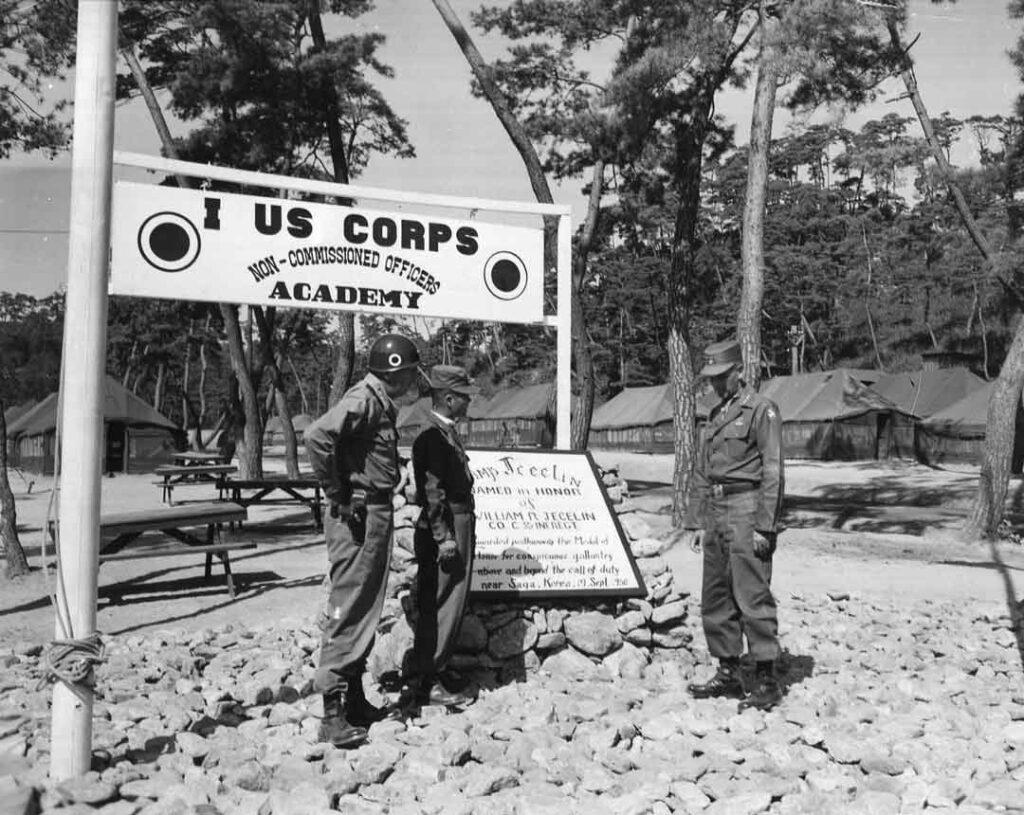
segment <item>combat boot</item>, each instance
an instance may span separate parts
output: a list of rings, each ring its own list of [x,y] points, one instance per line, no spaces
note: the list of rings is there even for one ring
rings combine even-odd
[[[770,710],[780,703],[784,695],[775,673],[775,666],[773,661],[759,661],[756,666],[755,686],[752,692],[737,705],[740,712],[749,708],[754,708],[765,711]]]
[[[348,679],[348,691],[345,701],[345,716],[349,723],[360,728],[368,728],[374,723],[386,720],[396,720],[402,718],[399,710],[390,706],[378,707],[372,704],[366,697],[361,677],[354,676]]]
[[[699,699],[728,697],[733,698],[743,698],[744,690],[739,673],[739,658],[724,658],[719,661],[719,666],[714,676],[707,683],[690,683],[687,689],[692,696]]]
[[[338,689],[323,693],[324,714],[318,733],[318,741],[328,743],[340,748],[348,748],[357,746],[365,742],[367,738],[367,732],[365,728],[355,725],[346,718],[345,707],[345,700],[346,694],[344,690]]]
[[[475,697],[463,692],[447,690],[442,683],[432,676],[417,676],[408,678],[406,685],[402,691],[400,703],[405,711],[410,715],[415,715],[421,708],[429,706],[451,708],[462,708],[471,704],[475,701]]]

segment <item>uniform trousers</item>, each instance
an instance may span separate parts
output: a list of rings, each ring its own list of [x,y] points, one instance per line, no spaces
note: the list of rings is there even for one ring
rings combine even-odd
[[[442,571],[437,563],[438,545],[429,528],[418,527],[414,534],[414,547],[417,563],[417,595],[418,615],[415,627],[413,648],[407,668],[409,675],[424,678],[431,677],[445,666],[454,649],[464,615],[471,583],[475,529],[475,515],[471,512],[453,513],[451,525],[457,545],[458,556],[449,572]]]
[[[316,689],[322,693],[338,689],[364,672],[367,658],[373,645],[384,602],[391,557],[393,534],[393,510],[390,504],[372,504],[366,506],[367,512],[365,540],[361,543],[355,541],[348,522],[325,513],[325,529],[331,586],[328,608],[328,617],[322,633],[320,657],[315,679]]]
[[[754,518],[758,500],[757,489],[739,493],[710,498],[706,507],[708,519],[703,540],[703,564],[701,609],[703,627],[710,655],[719,659],[742,656],[744,634],[752,658],[757,661],[776,660],[779,655],[777,608],[771,589],[772,558],[770,553],[763,558],[756,556],[753,546]]]

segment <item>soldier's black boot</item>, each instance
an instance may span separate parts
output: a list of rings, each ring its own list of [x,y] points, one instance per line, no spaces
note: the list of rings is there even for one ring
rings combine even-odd
[[[349,723],[360,728],[368,728],[374,723],[390,719],[398,719],[402,717],[400,711],[391,707],[378,707],[372,704],[366,697],[361,676],[353,676],[348,681],[348,691],[345,701],[345,716]]]
[[[722,658],[719,662],[719,666],[714,676],[707,683],[690,683],[687,690],[693,697],[698,699],[727,697],[728,698],[741,698],[744,694],[744,690],[740,676],[738,658]]]
[[[752,692],[738,704],[738,710],[742,711],[748,708],[755,708],[766,711],[772,709],[781,702],[783,696],[781,687],[776,677],[774,661],[760,661],[756,663],[755,686]]]
[[[323,693],[323,700],[324,712],[318,734],[318,741],[330,743],[336,747],[343,748],[355,747],[365,742],[367,738],[367,732],[365,728],[355,725],[347,719],[345,711],[345,690],[336,689]]]
[[[434,676],[415,676],[409,678],[402,692],[400,704],[411,715],[416,715],[421,708],[428,706],[455,708],[462,708],[474,702],[475,698],[468,694],[456,691],[449,691]]]

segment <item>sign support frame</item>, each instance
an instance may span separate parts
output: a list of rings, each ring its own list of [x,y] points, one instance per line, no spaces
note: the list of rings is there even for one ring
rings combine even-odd
[[[61,379],[59,531],[67,532],[58,550],[56,638],[81,641],[95,634],[100,514],[107,301],[106,285],[109,251],[117,32],[117,0],[79,0],[78,7],[70,223]],[[85,683],[72,687],[58,680],[53,689],[50,777],[59,781],[86,773],[91,766],[93,689]]]
[[[196,163],[123,151],[114,151],[113,164],[171,174],[338,197],[384,201],[395,203],[477,211],[483,210],[511,214],[529,214],[558,217],[556,254],[557,312],[546,316],[539,324],[556,328],[556,449],[569,450],[571,445],[571,355],[572,351],[571,260],[571,206],[564,205],[415,193],[285,176]]]

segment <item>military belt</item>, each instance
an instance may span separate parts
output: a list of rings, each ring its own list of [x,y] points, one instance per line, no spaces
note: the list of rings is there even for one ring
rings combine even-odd
[[[710,486],[710,493],[713,497],[720,498],[729,495],[750,491],[758,488],[759,484],[752,482],[730,482],[728,483],[712,483]]]

